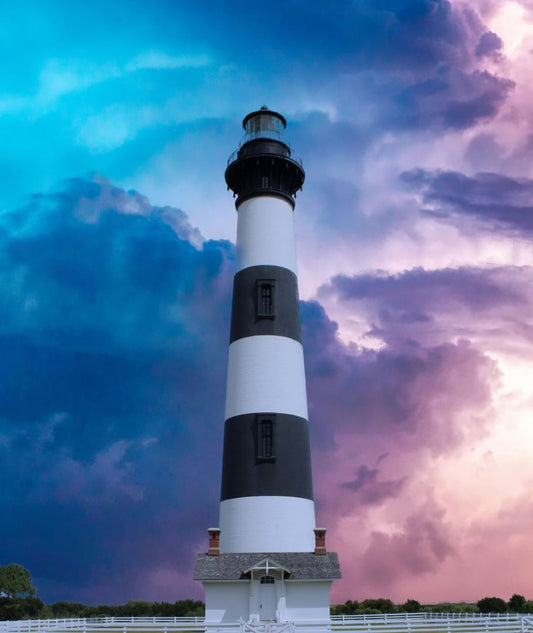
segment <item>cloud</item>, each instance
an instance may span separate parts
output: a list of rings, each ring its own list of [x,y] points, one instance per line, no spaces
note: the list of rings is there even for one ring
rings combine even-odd
[[[222,419],[231,291],[236,249],[228,242],[206,240],[179,209],[154,206],[140,194],[126,191],[101,178],[68,180],[50,194],[36,196],[25,206],[2,216],[0,235],[0,279],[6,290],[2,295],[1,360],[0,476],[13,483],[0,491],[6,518],[0,527],[0,542],[10,543],[10,555],[33,570],[44,599],[81,599],[90,602],[138,598],[169,599],[201,594],[190,578],[194,555],[205,547],[204,527],[216,523],[222,439]],[[318,301],[301,302],[317,503],[320,521],[330,525],[331,543],[351,542],[354,521],[361,539],[356,548],[345,548],[345,573],[351,582],[364,572],[369,593],[394,574],[423,577],[454,558],[446,509],[441,508],[428,473],[434,463],[487,436],[492,424],[492,391],[500,376],[495,362],[471,341],[455,339],[445,322],[438,336],[423,329],[446,314],[477,315],[525,307],[519,281],[510,285],[503,270],[413,271],[401,276],[336,277],[321,292],[351,310],[356,304],[382,334],[382,349],[370,349],[340,340],[338,327]],[[56,562],[58,548],[69,555]],[[30,517],[42,516],[38,529]]]
[[[396,97],[399,108],[399,121],[405,126],[420,128],[434,126],[455,129],[470,128],[480,121],[494,116],[515,84],[510,80],[498,77],[486,71],[476,70],[469,72],[444,66],[437,69],[435,74],[428,78],[408,86]]]
[[[137,193],[125,191],[100,178],[70,180],[48,195],[35,196],[28,205],[2,216],[0,275],[4,289],[0,373],[3,387],[0,444],[2,478],[15,480],[1,492],[3,506],[12,518],[2,523],[1,541],[10,542],[12,555],[28,566],[40,580],[45,599],[82,597],[90,601],[104,600],[110,590],[117,601],[137,597],[172,598],[181,588],[171,587],[161,596],[161,579],[171,567],[188,569],[195,552],[202,547],[204,527],[215,522],[222,439],[223,400],[234,248],[226,242],[205,240],[178,209],[155,207]],[[468,344],[443,344],[407,353],[363,350],[340,342],[337,327],[317,302],[301,302],[319,491],[341,488],[343,494],[330,494],[326,512],[338,506],[341,516],[349,514],[355,506],[373,508],[400,497],[412,478],[412,467],[402,466],[401,454],[444,454],[483,428],[482,422],[471,425],[471,411],[486,408],[493,365]],[[60,542],[70,561],[50,573],[51,553]],[[109,556],[114,560],[105,588],[95,581]],[[29,516],[41,511],[44,525],[37,534]],[[178,576],[186,594],[195,593],[186,576]],[[323,466],[334,454],[338,463],[334,470]],[[56,582],[58,578],[71,578],[68,591]],[[72,568],[84,569],[85,577],[74,577]],[[38,544],[29,551],[24,543],[29,539]],[[153,586],[140,582],[153,577]]]
[[[379,137],[386,131],[466,129],[492,117],[498,112],[514,85],[512,81],[480,65],[480,56],[494,55],[498,48],[497,35],[488,31],[476,11],[463,4],[432,0],[411,0],[407,2],[384,3],[380,2],[339,3],[333,12],[319,3],[308,3],[303,14],[294,7],[283,5],[288,24],[299,23],[300,30],[287,35],[284,27],[276,24],[275,31],[266,25],[262,32],[265,44],[253,64],[269,68],[268,50],[275,47],[281,59],[285,59],[297,68],[298,99],[287,102],[287,108],[307,112],[324,112],[335,122],[348,120],[368,134]],[[244,69],[249,63],[229,45],[233,56]],[[257,18],[253,10],[247,13],[250,23]],[[304,33],[314,33],[315,37],[307,37]]]
[[[364,505],[374,505],[383,503],[387,499],[397,497],[401,491],[405,482],[405,478],[394,480],[377,480],[381,471],[377,468],[370,469],[366,465],[362,465],[357,469],[357,473],[355,479],[342,483],[341,487],[361,495],[361,500]]]
[[[516,236],[530,237],[533,232],[533,207],[530,202],[533,191],[533,180],[526,178],[517,178],[495,173],[484,173],[468,176],[459,172],[439,170],[433,171],[418,169],[403,173],[401,177],[404,182],[421,195],[422,201],[430,207],[429,213],[436,213],[441,218],[456,218],[466,217],[478,220],[489,230],[503,231]]]
[[[383,506],[383,502],[403,497],[418,480],[422,499],[430,493],[431,483],[422,484],[418,479],[429,463],[485,436],[493,423],[492,392],[499,379],[499,372],[494,361],[466,341],[436,343],[428,341],[395,349],[391,345],[379,350],[371,350],[344,343],[339,339],[337,324],[331,321],[320,304],[313,302],[302,302],[303,333],[315,467],[315,485],[320,513],[326,514],[333,526],[338,524],[339,517],[352,515],[357,510],[365,517],[365,508]],[[331,494],[340,485],[342,494]]]
[[[154,70],[161,70],[181,68],[195,68],[208,65],[211,62],[210,57],[204,54],[200,55],[193,55],[173,56],[161,51],[153,50],[149,50],[138,56],[126,65],[126,70],[130,72],[149,69]]]
[[[503,41],[497,34],[491,31],[487,31],[481,36],[475,50],[476,57],[493,57],[497,58],[501,53],[501,50],[503,46]]]
[[[329,63],[333,62],[342,70],[372,66],[379,68],[430,68],[440,62],[452,62],[459,65],[469,61],[472,55],[471,46],[472,40],[477,41],[485,29],[477,13],[466,6],[438,0],[415,0],[391,2],[364,1],[355,4],[344,0],[337,4],[334,11],[317,1],[307,3],[305,13],[298,6],[277,1],[272,3],[272,14],[284,15],[284,20],[276,23],[262,23],[265,48],[258,52],[262,58],[275,46],[285,55],[308,58],[311,51],[316,52],[312,58],[314,70],[320,71]],[[234,53],[237,42],[245,49],[253,40],[253,27],[263,17],[260,8],[248,6],[242,1],[237,3],[236,11],[250,28],[241,32],[241,38],[235,39],[215,35],[214,42]],[[203,15],[207,29],[223,20],[223,9],[205,1],[197,3],[197,13]],[[315,54],[318,49],[328,54],[320,58]],[[300,27],[296,31],[292,26],[296,24]],[[312,39],[308,33],[316,34]]]
[[[236,144],[241,116],[264,102],[286,114],[296,153],[303,155],[308,181],[297,207],[302,295],[318,299],[302,303],[317,507],[344,559],[344,590],[379,594],[386,585],[397,594],[416,586],[424,596],[429,578],[446,595],[445,577],[462,578],[468,564],[490,578],[490,564],[468,554],[466,542],[496,563],[488,543],[502,536],[495,527],[502,518],[511,538],[525,539],[517,511],[490,517],[469,528],[447,489],[450,479],[434,475],[443,462],[457,467],[498,428],[524,440],[528,414],[517,395],[528,390],[531,352],[533,277],[530,267],[506,265],[529,240],[531,139],[527,89],[527,27],[496,7],[483,13],[485,2],[469,3],[440,0],[339,0],[333,8],[315,0],[305,4],[272,0],[266,22],[263,7],[237,0],[230,15],[224,3],[147,3],[133,12],[120,0],[112,5],[90,4],[9,9],[10,26],[0,43],[11,63],[0,100],[5,182],[0,220],[0,474],[5,482],[0,542],[36,575],[44,599],[123,600],[134,598],[174,599],[201,592],[189,579],[194,553],[205,547],[205,526],[216,523],[230,298],[235,246],[217,237],[233,235],[234,220],[219,211],[228,204],[222,177],[223,163]],[[117,182],[150,192],[151,200],[97,177],[72,179],[51,190],[56,179],[96,168]],[[465,495],[468,506],[484,494],[503,500],[508,491],[479,479]],[[516,411],[525,418],[521,431],[509,431]],[[22,203],[28,191],[49,191]],[[511,550],[518,570],[518,548]]]
[[[404,576],[426,574],[438,568],[446,558],[454,554],[454,548],[452,538],[448,527],[444,521],[444,512],[428,504],[415,513],[409,516],[400,530],[391,534],[378,531],[372,533],[370,543],[361,560],[361,573],[367,576],[370,583],[379,584],[386,590],[395,583],[395,577],[399,572]]]
[[[328,303],[332,300],[340,302],[339,311],[366,324],[366,335],[386,343],[388,350],[407,351],[416,355],[417,348],[442,344],[462,338],[470,341],[484,349],[489,340],[492,351],[521,347],[530,348],[531,310],[530,290],[533,283],[533,272],[530,267],[466,267],[431,270],[416,268],[397,275],[384,273],[353,275],[338,275],[319,290],[319,297]]]
[[[160,50],[146,50],[124,64],[111,63],[97,64],[81,59],[75,60],[71,59],[51,58],[45,62],[39,74],[37,93],[29,96],[21,95],[6,95],[0,102],[0,112],[8,114],[19,111],[29,111],[35,116],[42,116],[62,98],[73,93],[86,91],[110,81],[124,79],[127,74],[142,71],[154,71],[201,68],[212,63],[210,58],[207,54],[172,55]]]
[[[315,484],[320,522],[330,526],[330,545],[341,550],[344,573],[358,589],[357,597],[391,594],[405,600],[406,587],[418,587],[418,596],[439,599],[458,593],[431,592],[431,586],[440,586],[437,578],[470,557],[456,533],[462,520],[437,481],[438,464],[452,462],[492,435],[497,422],[493,398],[501,383],[501,371],[493,357],[485,352],[487,340],[493,341],[496,325],[500,326],[502,345],[519,340],[520,328],[510,336],[508,318],[527,324],[530,307],[524,280],[532,278],[529,269],[502,269],[412,270],[400,275],[373,274],[335,277],[318,294],[341,315],[345,311],[353,318],[367,321],[382,343],[379,349],[364,348],[364,337],[357,344],[340,342],[337,328],[318,303],[303,304],[303,326],[309,388],[310,417],[314,434]],[[355,595],[340,587],[336,591],[337,601]],[[340,494],[331,494],[336,485]]]
[[[231,244],[203,239],[179,209],[153,207],[139,193],[123,191],[100,177],[91,180],[71,179],[50,195],[35,196],[28,205],[2,216],[0,247],[0,279],[3,286],[0,375],[2,381],[0,431],[1,477],[12,482],[2,490],[2,506],[11,518],[1,526],[1,541],[10,543],[10,553],[43,579],[41,589],[44,599],[71,598],[82,593],[89,601],[106,600],[97,579],[106,561],[114,560],[107,587],[117,601],[135,597],[134,590],[161,600],[159,581],[148,587],[139,578],[149,568],[156,581],[158,567],[188,565],[202,529],[216,520],[217,492],[212,483],[220,466],[224,380],[232,280],[235,254]],[[71,580],[66,593],[53,594],[54,576]],[[50,568],[52,552],[60,545],[69,560]],[[31,518],[37,511],[42,518],[38,532]],[[211,466],[206,469],[197,462],[200,452]],[[178,587],[169,587],[166,599],[177,595]],[[73,573],[73,569],[84,570],[84,578]],[[205,436],[219,438],[205,445]],[[29,552],[28,538],[36,545]],[[196,486],[183,485],[192,478]]]

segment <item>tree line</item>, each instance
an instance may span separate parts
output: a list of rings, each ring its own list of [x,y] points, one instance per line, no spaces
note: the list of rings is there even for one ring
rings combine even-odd
[[[405,603],[395,604],[389,599],[382,598],[376,599],[368,599],[361,602],[353,600],[348,600],[343,604],[332,605],[331,610],[332,615],[344,614],[348,615],[413,612],[466,613],[501,613],[505,612],[522,613],[533,613],[533,600],[527,600],[523,595],[515,594],[507,601],[497,597],[485,597],[474,604],[464,603],[451,603],[447,602],[435,604],[428,604],[424,605],[413,599],[408,599]]]
[[[46,605],[40,598],[28,596],[14,598],[0,597],[0,620],[49,619],[104,617],[170,617],[203,616],[205,612],[204,603],[197,600],[182,600],[172,603],[164,602],[130,601],[123,605],[107,605],[89,606],[81,603],[62,601]]]
[[[205,611],[204,602],[197,600],[182,600],[172,603],[164,602],[130,601],[123,605],[106,605],[90,606],[75,602],[62,601],[50,604],[46,604],[38,597],[29,571],[20,565],[14,563],[0,567],[0,620],[84,618],[89,617],[178,617],[204,616]],[[367,599],[362,601],[348,600],[343,604],[332,605],[331,610],[332,615],[348,614],[346,615],[410,612],[466,612],[479,613],[500,612],[533,613],[533,600],[527,600],[523,595],[515,594],[507,601],[497,597],[485,597],[475,604],[459,603],[442,603],[430,605],[423,605],[416,600],[410,599],[401,604],[395,604],[388,598]]]
[[[0,566],[0,620],[45,619],[81,618],[90,617],[170,617],[203,616],[205,612],[204,602],[196,600],[182,600],[172,603],[164,602],[130,601],[123,605],[106,605],[90,606],[75,602],[62,601],[46,605],[40,598],[36,597],[36,590],[33,585],[30,572],[20,565],[13,563],[5,566]]]

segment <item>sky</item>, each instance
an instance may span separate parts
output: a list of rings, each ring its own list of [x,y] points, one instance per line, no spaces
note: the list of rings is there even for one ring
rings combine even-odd
[[[0,564],[16,562],[28,568],[44,601],[73,600],[92,603],[202,598],[201,586],[191,580],[196,554],[207,549],[207,528],[217,524],[232,278],[236,270],[236,212],[223,178],[227,158],[240,143],[242,117],[265,104],[288,118],[287,136],[307,175],[294,212],[318,524],[328,527],[328,549],[339,552],[344,579],[333,584],[333,602],[384,596],[400,602],[476,601],[485,596],[532,598],[533,448],[533,86],[533,3],[529,0],[335,0],[272,0],[268,5],[237,0],[75,2],[22,0],[2,8],[0,98],[0,447]]]

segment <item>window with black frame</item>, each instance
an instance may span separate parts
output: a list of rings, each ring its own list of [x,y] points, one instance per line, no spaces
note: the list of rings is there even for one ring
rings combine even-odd
[[[275,280],[266,280],[262,279],[256,281],[256,316],[260,319],[273,319],[275,316]]]
[[[262,415],[257,417],[257,433],[256,456],[259,461],[275,461],[275,423],[272,415],[268,416]]]

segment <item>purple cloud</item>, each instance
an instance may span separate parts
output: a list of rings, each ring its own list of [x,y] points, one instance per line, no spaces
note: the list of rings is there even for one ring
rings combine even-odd
[[[429,271],[414,269],[398,275],[368,274],[351,276],[341,275],[335,277],[320,289],[319,295],[324,301],[333,298],[341,302],[342,310],[357,314],[368,326],[367,334],[386,342],[388,350],[416,354],[418,349],[446,343],[452,339],[460,338],[477,342],[490,335],[493,344],[503,348],[518,340],[527,345],[531,330],[529,319],[531,304],[529,289],[533,283],[533,273],[529,267],[510,267],[480,268],[468,267]]]
[[[412,477],[422,456],[446,454],[465,442],[484,435],[490,422],[491,391],[499,377],[495,362],[466,341],[455,343],[420,343],[395,350],[387,346],[377,352],[342,343],[337,336],[337,325],[329,319],[320,304],[306,301],[302,305],[303,327],[312,438],[318,470],[315,474],[318,501],[328,514],[342,514],[353,509],[354,505],[363,506],[400,493],[403,482]],[[330,491],[340,481],[345,481],[345,487],[359,494],[336,497]],[[416,455],[420,458],[405,460],[405,455]],[[376,462],[376,468],[359,465]],[[337,467],[330,468],[333,459]]]
[[[495,115],[515,84],[507,79],[498,77],[486,71],[475,70],[467,73],[463,69],[442,66],[431,76],[407,87],[399,93],[396,99],[399,107],[398,112],[406,127],[428,127],[432,126],[448,128],[463,129],[471,127],[481,120],[489,118]]]
[[[444,513],[430,504],[426,504],[420,511],[408,517],[402,527],[401,531],[391,535],[377,531],[372,534],[370,543],[363,556],[361,563],[361,572],[376,584],[382,582],[385,588],[395,583],[397,574],[410,575],[417,575],[424,574],[435,569],[448,557],[454,553],[452,538],[443,519]]]
[[[501,53],[503,42],[497,34],[491,31],[483,32],[475,49],[475,55],[478,57],[489,57],[498,58]]]
[[[419,169],[402,173],[401,179],[413,190],[421,194],[424,202],[435,208],[428,212],[442,218],[458,218],[465,216],[478,220],[490,230],[498,230],[529,238],[533,232],[533,207],[531,203],[533,191],[533,180],[526,178],[516,178],[494,173],[482,173],[471,176],[452,171],[431,171]]]
[[[388,499],[397,497],[404,487],[405,482],[405,478],[394,480],[379,480],[380,469],[376,468],[369,468],[364,464],[357,469],[357,473],[355,479],[342,483],[340,487],[359,494],[363,505],[379,505]]]

